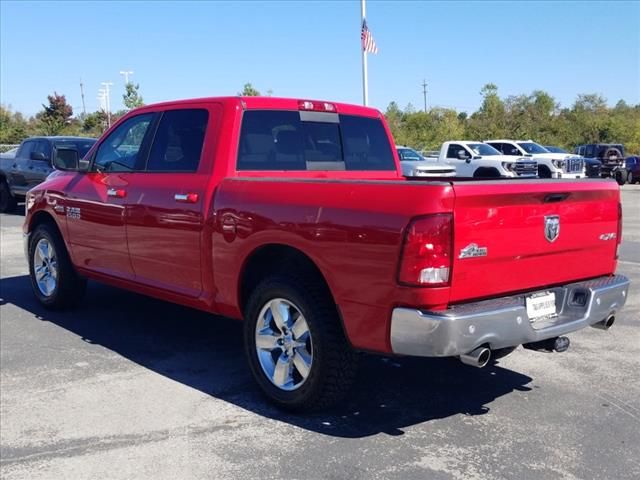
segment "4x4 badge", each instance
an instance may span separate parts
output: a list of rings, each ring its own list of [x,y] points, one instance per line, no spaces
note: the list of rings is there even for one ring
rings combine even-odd
[[[557,215],[544,216],[544,233],[545,237],[548,241],[552,243],[558,238],[560,231],[560,217]]]

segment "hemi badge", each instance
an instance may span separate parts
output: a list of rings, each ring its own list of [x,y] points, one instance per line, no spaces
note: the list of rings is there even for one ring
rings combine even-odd
[[[472,243],[460,250],[459,259],[479,257],[483,257],[487,256],[488,251],[487,247],[479,247],[476,243]]]

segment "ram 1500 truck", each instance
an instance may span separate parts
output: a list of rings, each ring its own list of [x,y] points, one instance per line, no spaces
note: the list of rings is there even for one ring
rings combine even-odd
[[[24,232],[31,282],[36,298],[47,308],[69,307],[82,296],[86,278],[244,321],[244,340],[250,370],[265,394],[279,406],[297,410],[323,408],[337,401],[354,379],[359,352],[457,358],[478,368],[522,344],[534,349],[563,351],[568,345],[566,334],[590,325],[608,328],[625,301],[630,282],[615,272],[621,232],[619,185],[609,180],[547,182],[532,180],[409,181],[402,176],[392,137],[380,111],[371,108],[320,101],[250,97],[227,97],[173,102],[142,107],[127,114],[106,132],[80,163],[77,150],[58,149],[54,162],[59,170],[27,194]]]
[[[537,162],[529,158],[522,157],[518,158],[503,155],[492,147],[481,142],[469,141],[449,141],[442,144],[437,161],[439,163],[454,166],[458,177],[477,178],[497,178],[536,177],[538,173]]]

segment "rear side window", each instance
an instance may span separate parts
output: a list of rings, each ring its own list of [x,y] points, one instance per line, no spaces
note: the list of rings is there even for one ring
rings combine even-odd
[[[172,110],[164,112],[157,128],[149,156],[147,166],[147,171],[178,172],[193,172],[197,171],[201,156],[208,119],[208,111],[203,109],[186,109],[182,110]]]
[[[317,170],[395,170],[396,166],[386,132],[380,120],[356,116],[340,115],[317,116],[306,114],[303,121],[300,112],[293,111],[250,110],[244,113],[241,131],[237,166],[237,170],[290,170],[294,171]]]

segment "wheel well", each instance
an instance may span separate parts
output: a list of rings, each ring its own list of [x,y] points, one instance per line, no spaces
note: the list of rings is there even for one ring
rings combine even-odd
[[[496,178],[501,177],[500,173],[496,168],[490,167],[480,167],[475,171],[473,176],[476,178]]]
[[[58,226],[54,219],[48,212],[42,211],[37,211],[33,216],[30,221],[29,228],[29,232],[31,232],[39,225],[47,223],[52,225],[59,231]]]
[[[538,168],[538,176],[541,178],[551,178],[551,171],[547,165],[539,165]]]
[[[331,299],[332,298],[330,290],[325,278],[315,263],[305,253],[291,246],[276,244],[269,244],[261,247],[252,252],[246,260],[239,280],[239,299],[241,310],[244,311],[247,302],[252,292],[262,279],[269,275],[290,272],[295,272],[306,276],[310,276],[322,286]]]

